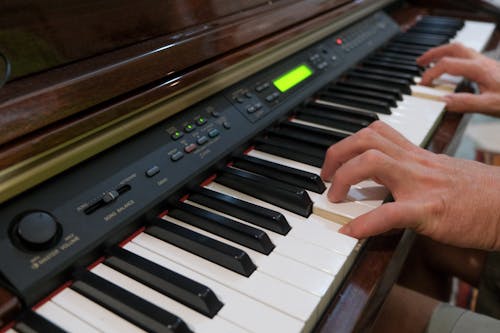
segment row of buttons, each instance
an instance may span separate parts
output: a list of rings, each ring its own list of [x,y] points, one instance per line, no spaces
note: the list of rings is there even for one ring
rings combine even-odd
[[[318,54],[313,54],[313,55],[309,57],[309,59],[315,67],[321,70],[322,69],[326,68],[328,65],[328,64],[324,59],[323,57]]]
[[[267,82],[260,84],[255,87],[255,91],[260,92],[264,91],[265,90],[270,87],[270,84]]]
[[[213,129],[208,132],[208,138],[207,136],[203,136],[197,139],[196,143],[192,143],[184,147],[184,152],[189,153],[193,152],[194,151],[200,146],[206,144],[209,140],[209,138],[213,138],[218,137],[220,133],[218,129]],[[184,157],[184,153],[182,151],[178,151],[171,155],[171,160],[175,162],[183,158]],[[231,126],[229,122],[224,122],[223,124],[224,128],[229,129]]]
[[[248,91],[241,95],[234,98],[235,101],[240,104],[244,103],[246,99],[249,99],[253,97],[253,95],[249,92]]]
[[[176,131],[171,135],[171,137],[173,140],[177,140],[183,137],[184,133],[188,133],[191,132],[197,128],[192,124],[187,124],[184,128],[184,132]],[[195,123],[197,126],[201,126],[205,125],[207,121],[205,118],[201,117],[197,118],[199,119],[196,119]]]
[[[275,92],[265,97],[266,101],[270,103],[271,102],[272,102],[277,99],[280,95],[280,93],[279,92]]]
[[[253,104],[255,105],[251,105],[247,107],[247,112],[249,113],[253,113],[261,109],[262,108],[262,104],[260,102],[258,103]]]

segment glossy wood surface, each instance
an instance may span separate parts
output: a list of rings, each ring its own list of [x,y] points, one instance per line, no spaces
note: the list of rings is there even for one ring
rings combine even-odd
[[[0,91],[0,127],[10,130],[0,132],[0,144],[3,152],[9,151],[16,143],[22,145],[15,153],[3,155],[1,159],[4,164],[13,163],[20,149],[25,149],[23,142],[36,140],[38,144],[31,148],[41,149],[40,140],[44,141],[43,147],[47,148],[57,144],[57,139],[50,141],[45,134],[54,126],[60,129],[75,120],[79,121],[103,110],[109,105],[124,101],[133,96],[141,97],[147,91],[152,91],[149,102],[186,87],[277,42],[285,40],[295,34],[325,23],[346,10],[354,10],[365,1],[354,3],[347,0],[337,0],[321,2],[306,2],[294,0],[283,0],[259,5],[257,1],[205,1],[203,6],[229,4],[235,13],[223,12],[221,17],[214,14],[204,17],[198,25],[187,27],[183,30],[142,41],[81,60],[9,82]],[[92,121],[101,122],[113,118],[116,114],[106,117],[101,115],[87,123],[87,127],[92,126]],[[66,140],[78,135],[80,126],[76,126],[67,133]],[[176,1],[185,9],[188,2],[198,9],[199,1]],[[64,30],[71,30],[71,25],[64,26],[65,19],[57,28]],[[134,108],[133,104],[119,111],[125,114]],[[241,3],[241,10],[236,11],[234,3]],[[23,155],[31,155],[37,151],[33,149]],[[81,39],[88,38],[94,40],[94,34]],[[107,32],[108,23],[102,29]],[[96,25],[95,30],[100,31],[101,27]],[[247,7],[253,2],[256,7]],[[110,8],[103,8],[104,14]],[[75,21],[79,19],[71,13]],[[107,50],[103,45],[99,50]],[[169,89],[175,84],[175,90]],[[62,44],[67,38],[62,38]]]
[[[322,333],[337,332],[369,332],[372,324],[392,285],[397,281],[399,273],[408,252],[413,244],[414,233],[407,230],[373,237],[368,240],[339,291],[328,307],[314,331]],[[426,148],[435,153],[442,153],[453,155],[464,132],[471,115],[446,112]],[[404,3],[401,7],[390,14],[403,28],[411,26],[416,20],[419,15],[433,14],[452,15],[447,8],[417,7],[410,4]],[[496,48],[499,43],[499,36],[496,32],[486,49]],[[462,12],[458,16],[468,18],[466,14]],[[460,88],[461,92],[470,88],[465,86]],[[491,20],[491,16],[482,17]],[[477,13],[472,17],[477,19]]]
[[[14,319],[14,318],[19,312],[21,308],[21,304],[18,298],[16,297],[6,289],[0,287],[0,328],[7,324]]]

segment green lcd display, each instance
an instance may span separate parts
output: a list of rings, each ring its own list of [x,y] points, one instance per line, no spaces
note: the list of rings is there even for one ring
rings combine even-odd
[[[313,72],[307,65],[303,64],[295,68],[273,81],[274,86],[281,92],[285,92],[296,85],[304,80],[313,74]]]

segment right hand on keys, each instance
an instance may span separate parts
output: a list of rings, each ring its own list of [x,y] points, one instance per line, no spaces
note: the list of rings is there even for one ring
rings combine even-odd
[[[332,202],[345,200],[349,187],[365,179],[371,179],[386,186],[392,192],[395,202],[387,203],[353,220],[340,231],[356,238],[364,238],[384,232],[394,228],[410,228],[439,242],[462,247],[493,250],[500,250],[500,168],[432,153],[414,145],[385,123],[378,121],[368,127],[330,147],[327,152],[321,175],[324,180],[333,181],[327,196]]]
[[[422,76],[421,85],[431,85],[433,80],[445,73],[458,76],[462,76],[477,83],[481,94],[476,95],[468,93],[454,93],[444,97],[448,110],[458,112],[477,112],[496,116],[500,118],[500,63],[458,43],[453,43],[431,49],[417,59],[417,63],[421,66],[427,66],[434,62],[434,66],[426,70]]]

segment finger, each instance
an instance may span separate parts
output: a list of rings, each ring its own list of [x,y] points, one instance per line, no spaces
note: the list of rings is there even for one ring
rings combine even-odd
[[[450,57],[466,59],[471,59],[475,57],[475,52],[471,49],[470,49],[459,43],[451,43],[431,49],[419,57],[416,61],[418,65],[423,66],[427,66],[431,63],[436,62],[440,59],[444,57]]]
[[[330,201],[339,202],[345,199],[351,186],[367,179],[374,179],[381,184],[389,188],[389,190],[397,190],[397,184],[401,182],[404,178],[405,173],[401,166],[401,163],[380,151],[371,149],[353,158],[342,165],[336,172],[333,178],[333,183],[330,187],[327,195]]]
[[[395,157],[401,154],[402,150],[395,144],[384,137],[373,128],[370,126],[346,138],[332,146],[327,151],[324,163],[322,167],[321,176],[324,180],[330,181],[339,167],[345,162],[366,151],[372,149],[380,150],[391,156]]]
[[[428,85],[432,84],[433,80],[445,73],[458,76],[463,76],[473,81],[480,82],[482,78],[482,67],[479,63],[474,60],[444,57],[436,63],[433,67],[426,70],[422,76],[420,84],[424,85]]]
[[[395,144],[406,150],[414,150],[418,148],[412,142],[407,139],[400,133],[392,127],[386,123],[382,121],[376,121],[370,125],[370,129],[371,128],[384,137]]]
[[[392,203],[387,203],[373,210],[354,219],[339,230],[342,233],[358,239],[366,238],[372,236],[397,228],[414,228],[416,224],[415,220],[418,216],[418,209],[413,204],[409,203],[391,202]]]
[[[444,97],[446,104],[447,110],[455,112],[476,112],[492,114],[496,113],[498,114],[500,110],[500,95],[487,93],[477,95],[468,93],[454,93],[456,94],[451,94]]]

